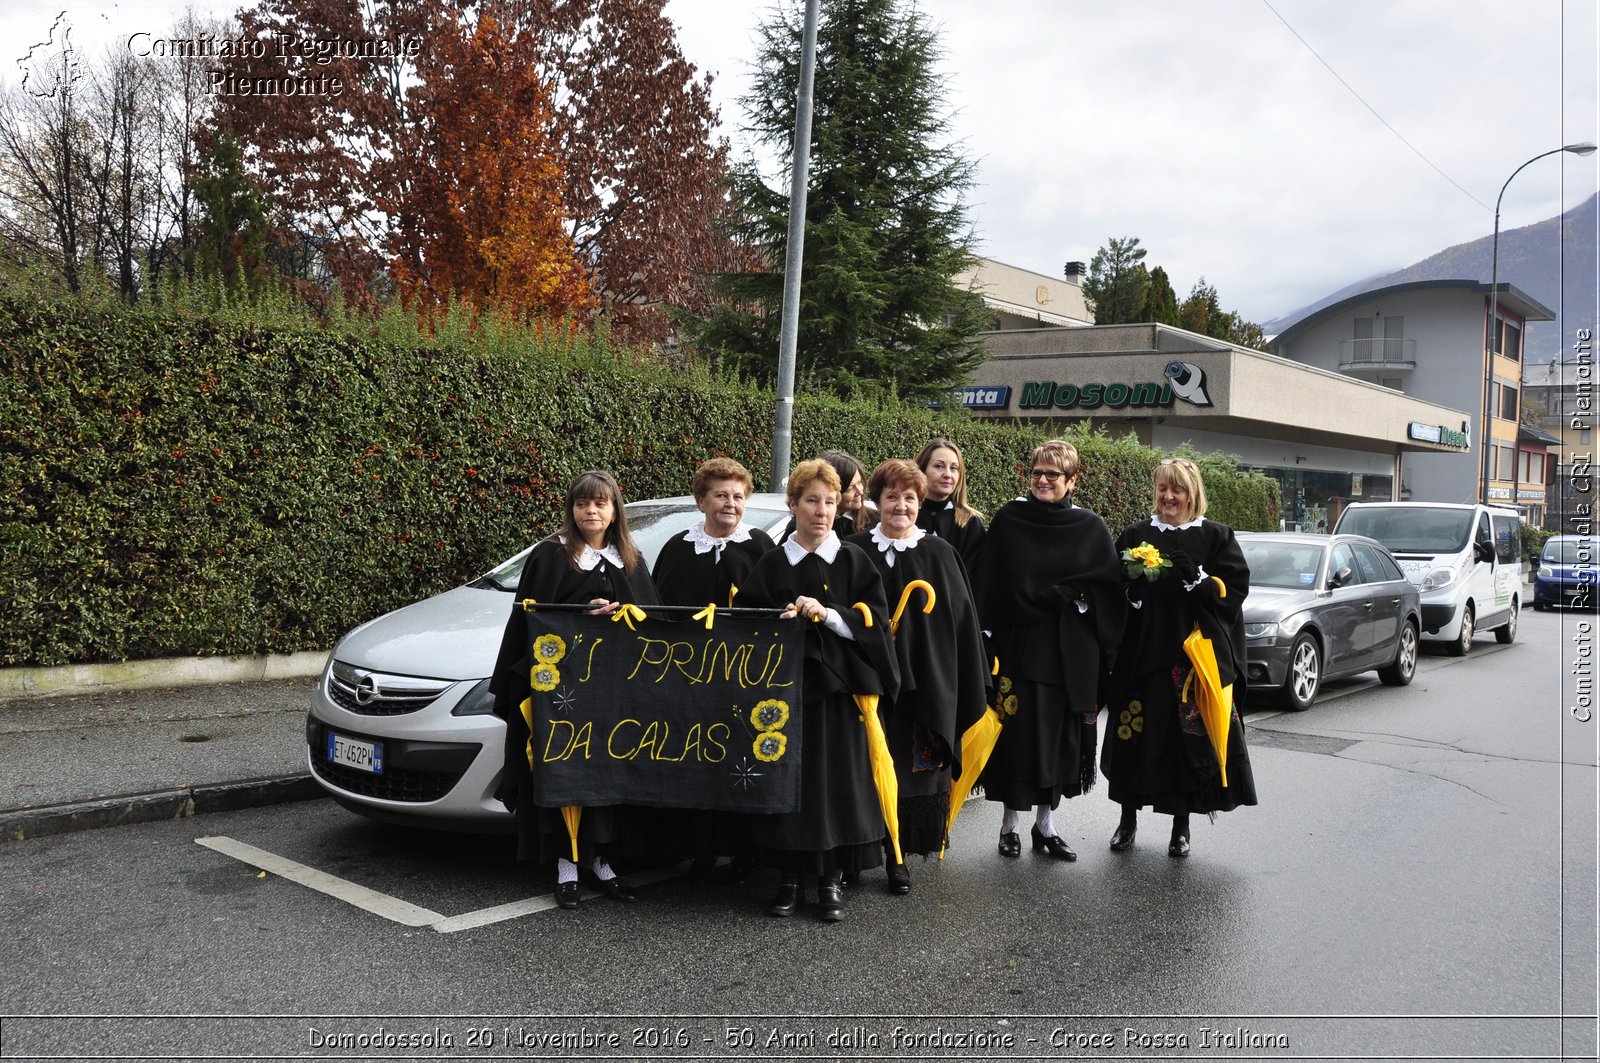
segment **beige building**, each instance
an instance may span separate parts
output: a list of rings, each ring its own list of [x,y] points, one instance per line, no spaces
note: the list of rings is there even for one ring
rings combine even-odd
[[[1140,325],[1039,327],[993,331],[982,335],[991,355],[962,394],[965,404],[979,417],[1060,422],[1087,420],[1117,433],[1133,432],[1144,443],[1169,451],[1187,442],[1199,451],[1233,454],[1240,464],[1278,478],[1283,490],[1284,522],[1290,528],[1330,527],[1344,502],[1398,499],[1408,457],[1467,453],[1470,414],[1361,380],[1164,325]]]
[[[979,292],[994,316],[993,329],[1004,330],[1050,326],[1076,327],[1094,324],[1093,313],[1088,309],[1081,287],[1084,267],[1082,262],[1069,262],[1065,279],[1034,272],[988,259],[980,259],[974,268],[953,278],[955,284]]]

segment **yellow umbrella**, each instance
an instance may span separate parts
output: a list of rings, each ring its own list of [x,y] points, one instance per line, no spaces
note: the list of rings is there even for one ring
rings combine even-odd
[[[1195,693],[1198,710],[1217,759],[1223,788],[1227,786],[1226,768],[1228,732],[1232,714],[1232,698],[1233,684],[1222,685],[1214,646],[1211,640],[1203,635],[1198,622],[1184,642],[1185,652],[1193,666],[1198,682]]]
[[[892,844],[896,865],[904,862],[899,841],[898,808],[898,782],[893,762],[878,713],[879,694],[854,694],[854,698],[861,712],[861,719],[866,728],[869,756],[874,784],[877,790],[888,836]]]
[[[567,827],[572,847],[572,861],[578,863],[578,831],[582,810],[582,806],[563,806],[561,810],[563,819]],[[529,738],[527,742],[526,753],[531,771],[535,764],[532,734],[533,734],[532,719],[533,707],[531,697],[523,700],[519,707],[528,726]]]
[[[961,738],[961,775],[954,780],[951,788],[946,832],[947,838],[954,822],[992,753],[1002,729],[1003,717],[1000,704],[1004,695],[997,691],[997,705],[988,707],[982,717],[968,728]],[[999,666],[998,658],[994,658],[990,674],[998,674]]]

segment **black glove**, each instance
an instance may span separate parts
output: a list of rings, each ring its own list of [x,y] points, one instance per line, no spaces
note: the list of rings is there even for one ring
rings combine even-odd
[[[1186,584],[1194,582],[1199,576],[1198,568],[1195,562],[1182,550],[1173,550],[1164,554],[1171,563],[1170,573]]]
[[[1142,577],[1139,577],[1125,582],[1124,587],[1127,600],[1131,603],[1138,603],[1142,601],[1144,591],[1148,581]]]
[[[1087,594],[1081,583],[1069,582],[1055,585],[1056,592],[1069,604],[1080,600],[1087,600]]]

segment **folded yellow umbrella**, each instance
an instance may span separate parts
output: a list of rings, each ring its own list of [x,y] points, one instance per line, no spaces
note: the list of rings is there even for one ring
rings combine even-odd
[[[563,806],[561,810],[563,819],[567,828],[572,848],[572,861],[578,863],[578,833],[582,810],[582,806]],[[524,700],[519,707],[528,726],[529,734],[526,750],[530,771],[535,763],[532,736],[532,703],[531,697]]]
[[[994,707],[988,707],[982,717],[968,728],[961,738],[962,773],[951,785],[946,834],[952,829],[955,820],[992,753],[1002,729],[1002,718]]]
[[[896,863],[904,863],[899,841],[898,808],[898,782],[893,762],[878,713],[879,694],[855,694],[854,698],[861,712],[861,718],[867,732],[868,750],[872,774]]]
[[[1222,685],[1214,646],[1211,640],[1203,635],[1197,622],[1184,643],[1184,650],[1192,665],[1198,681],[1195,693],[1197,706],[1218,762],[1222,786],[1226,788],[1227,739],[1233,709],[1232,702],[1233,683]]]

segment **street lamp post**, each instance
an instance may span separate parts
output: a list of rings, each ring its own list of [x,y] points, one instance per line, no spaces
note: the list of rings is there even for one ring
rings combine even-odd
[[[1480,465],[1481,469],[1480,502],[1488,504],[1489,461],[1492,442],[1493,359],[1498,345],[1498,239],[1501,203],[1506,189],[1517,174],[1533,162],[1548,156],[1563,153],[1587,156],[1596,152],[1597,144],[1584,142],[1567,145],[1541,153],[1523,162],[1505,181],[1496,200],[1492,246],[1491,302],[1489,307],[1485,341]],[[1515,466],[1516,446],[1513,442],[1513,462]],[[1519,373],[1518,392],[1520,408],[1520,377]]]

